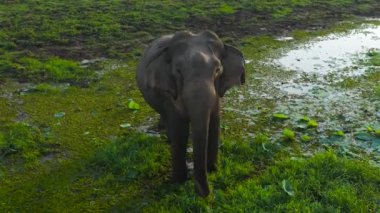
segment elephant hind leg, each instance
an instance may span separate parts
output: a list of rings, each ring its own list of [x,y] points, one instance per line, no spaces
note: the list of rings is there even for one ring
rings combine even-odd
[[[166,123],[165,119],[161,114],[160,117],[157,127],[158,131],[162,131],[165,130],[165,123]]]
[[[213,172],[217,170],[218,151],[219,147],[220,139],[220,121],[219,112],[217,111],[216,113],[212,114],[210,118],[209,131],[208,139],[207,158],[207,171],[209,172]]]

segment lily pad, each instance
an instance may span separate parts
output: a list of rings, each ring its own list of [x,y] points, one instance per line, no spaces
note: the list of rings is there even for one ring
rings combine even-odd
[[[343,131],[336,131],[334,134],[334,135],[343,137],[345,135]]]
[[[295,132],[290,129],[286,128],[282,131],[282,134],[284,138],[285,139],[290,141],[294,141],[295,139]]]
[[[55,113],[54,116],[56,118],[63,118],[65,116],[65,112],[57,112],[59,113]]]
[[[139,110],[140,109],[140,105],[134,101],[132,100],[130,100],[128,104],[128,108],[132,110]]]
[[[309,122],[310,118],[306,117],[308,116],[303,116],[300,120],[300,121],[305,122]]]
[[[312,140],[312,137],[308,135],[303,135],[302,134],[301,139],[303,142],[308,142]]]
[[[376,139],[375,137],[372,141],[372,146],[380,146],[380,139],[378,136]]]
[[[295,193],[289,181],[287,180],[283,180],[282,183],[282,187],[285,192],[290,196],[294,196],[295,194]]]
[[[130,128],[132,125],[129,123],[124,123],[119,125],[121,126],[119,127],[124,128]]]
[[[373,137],[370,133],[364,132],[360,132],[356,134],[355,137],[357,139],[363,141],[370,141],[374,138]]]
[[[281,120],[285,119],[289,119],[289,116],[286,115],[281,113],[276,113],[272,115],[274,116],[273,117],[277,119],[283,119]]]
[[[309,120],[307,124],[308,127],[310,128],[314,128],[318,127],[318,123],[314,120]]]
[[[296,129],[302,131],[307,129],[307,125],[305,124],[300,124],[296,126]]]
[[[340,136],[333,134],[335,135],[333,135],[329,137],[323,137],[319,139],[320,143],[333,144],[340,143],[344,142],[345,138],[341,136]]]
[[[375,135],[379,137],[380,137],[380,129],[379,129],[375,131]]]

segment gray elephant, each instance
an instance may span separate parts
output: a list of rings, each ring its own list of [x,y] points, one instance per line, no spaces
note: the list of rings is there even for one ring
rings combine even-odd
[[[218,148],[220,137],[220,97],[223,97],[226,91],[236,85],[242,85],[245,81],[244,55],[237,49],[223,43],[213,31],[206,31],[196,34],[186,31],[182,31],[171,35],[165,35],[155,40],[146,50],[138,66],[136,77],[138,86],[143,96],[149,105],[160,114],[160,122],[165,126],[171,146],[172,160],[172,178],[175,183],[187,181],[186,151],[189,133],[189,126],[191,126],[192,139],[193,143],[194,175],[196,191],[199,195],[205,197],[210,193],[207,177],[207,172],[216,171]]]

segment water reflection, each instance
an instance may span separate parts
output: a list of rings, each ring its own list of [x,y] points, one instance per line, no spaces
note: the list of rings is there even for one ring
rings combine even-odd
[[[347,34],[334,34],[329,36],[317,38],[317,39],[297,47],[297,48],[286,53],[286,55],[278,59],[278,63],[287,69],[310,73],[317,73],[323,75],[330,74],[344,69],[345,68],[353,66],[355,61],[353,59],[358,57],[358,54],[364,53],[373,48],[376,49],[380,49],[380,26],[367,25],[366,27],[352,31]],[[363,69],[354,69],[346,75],[359,75],[363,73]]]

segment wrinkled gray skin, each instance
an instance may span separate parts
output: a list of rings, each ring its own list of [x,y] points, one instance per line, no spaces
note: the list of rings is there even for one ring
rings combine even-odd
[[[165,35],[155,40],[146,50],[138,66],[136,79],[140,90],[147,103],[161,115],[161,123],[165,126],[171,146],[172,158],[172,177],[174,182],[183,182],[187,180],[186,150],[189,133],[189,125],[191,128],[193,145],[195,186],[198,194],[204,197],[210,193],[207,177],[207,171],[216,171],[218,148],[220,137],[220,99],[228,89],[236,85],[244,84],[245,78],[244,60],[241,52],[235,48],[224,44],[214,32],[206,31],[196,34],[185,31],[170,35]]]

